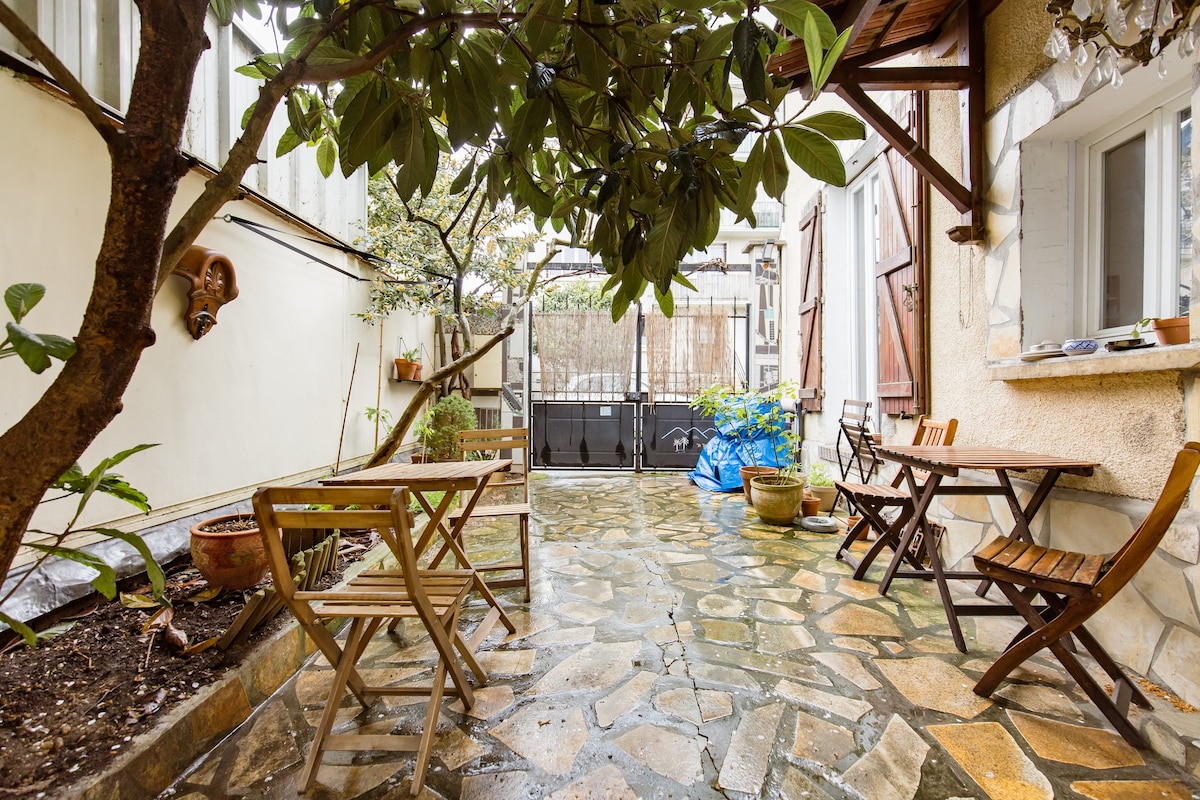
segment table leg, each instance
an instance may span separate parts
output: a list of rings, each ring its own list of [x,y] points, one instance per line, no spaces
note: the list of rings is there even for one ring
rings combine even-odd
[[[446,536],[446,547],[450,548],[462,566],[472,568],[467,556],[463,545],[462,532],[473,510],[486,489],[487,479],[486,477],[478,483],[464,507],[463,512]],[[480,592],[509,632],[514,633],[516,628],[510,617],[500,605],[481,575],[477,572],[474,579],[475,588]]]
[[[879,591],[881,595],[886,593],[901,564],[904,559],[917,528],[927,529],[928,525],[926,521],[926,512],[943,477],[937,473],[931,473],[924,486],[918,485],[910,467],[903,466],[914,500],[913,513],[895,545],[895,552],[880,584]],[[931,531],[926,530],[925,539],[932,539]]]

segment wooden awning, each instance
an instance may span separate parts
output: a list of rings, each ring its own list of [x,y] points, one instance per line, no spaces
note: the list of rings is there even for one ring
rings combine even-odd
[[[850,28],[850,41],[825,88],[839,95],[962,214],[962,223],[946,233],[959,244],[982,240],[982,142],[984,73],[983,18],[998,5],[999,0],[814,0],[830,16],[839,32]],[[868,92],[887,90],[929,91],[944,90],[959,91],[962,138],[962,180],[955,177],[869,97]],[[807,96],[812,89],[804,44],[795,36],[790,50],[771,59],[767,67],[772,74],[791,79],[793,86]],[[883,67],[878,64],[928,48],[938,58],[957,48],[957,66]]]

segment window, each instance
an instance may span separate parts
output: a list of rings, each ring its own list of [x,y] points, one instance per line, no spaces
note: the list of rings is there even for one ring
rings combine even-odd
[[[1192,204],[1190,152],[1191,114],[1188,95],[1182,95],[1115,131],[1109,130],[1079,143],[1080,172],[1084,185],[1086,235],[1079,253],[1078,291],[1087,331],[1101,336],[1125,332],[1140,319],[1149,316],[1171,317],[1186,313],[1190,300],[1192,248],[1191,225]]]

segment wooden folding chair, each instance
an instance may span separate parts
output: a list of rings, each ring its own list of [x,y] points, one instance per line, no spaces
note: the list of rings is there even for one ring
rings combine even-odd
[[[324,751],[416,751],[416,759],[411,790],[414,795],[422,791],[443,694],[458,695],[468,709],[475,703],[472,689],[455,654],[456,642],[481,681],[487,678],[467,652],[457,631],[460,609],[474,579],[473,570],[419,570],[412,542],[408,489],[388,487],[269,487],[259,489],[253,500],[276,591],[336,671],[298,784],[302,794],[312,787]],[[337,590],[301,591],[294,585],[281,539],[283,528],[376,528],[401,562],[398,570],[367,570]],[[430,685],[367,686],[355,666],[373,635],[387,621],[418,618],[428,632],[439,656]],[[420,735],[332,735],[331,730],[344,693],[348,687],[366,709],[378,696],[429,696],[424,726]],[[323,623],[343,619],[350,621],[345,643],[340,645]],[[446,687],[447,672],[453,684]]]
[[[880,441],[879,435],[870,431],[870,401],[844,400],[842,414],[839,420],[839,431],[835,446],[842,480],[848,481],[852,469],[857,470],[859,483],[868,483],[877,471],[878,461],[874,448]]]
[[[525,603],[531,600],[529,561],[529,519],[531,512],[528,487],[529,441],[528,427],[503,429],[486,429],[463,431],[459,433],[459,444],[463,460],[482,452],[522,451],[521,471],[506,473],[502,482],[488,485],[487,491],[517,486],[522,487],[523,501],[515,503],[488,505],[481,502],[471,511],[471,518],[516,516],[518,520],[520,561],[474,566],[478,572],[518,572],[520,577],[487,580],[488,587],[499,588],[523,586],[525,590]],[[451,519],[456,519],[464,512],[460,509],[450,513]]]
[[[1112,557],[1056,550],[1002,536],[982,548],[973,558],[979,571],[996,583],[1027,624],[975,686],[975,693],[987,698],[1017,666],[1045,647],[1049,649],[1119,733],[1132,745],[1145,748],[1149,744],[1127,718],[1129,701],[1149,710],[1152,705],[1083,625],[1130,581],[1154,552],[1181,507],[1200,464],[1200,444],[1189,441],[1177,456],[1163,491],[1151,511],[1128,541]],[[1071,634],[1079,640],[1113,682],[1113,695],[1106,693],[1080,663],[1068,644]],[[1046,605],[1034,606],[1032,602],[1040,594]]]
[[[897,544],[888,534],[889,529],[901,529],[914,511],[912,499],[907,489],[902,487],[904,474],[898,472],[890,484],[855,483],[835,480],[835,484],[850,506],[862,516],[862,520],[850,528],[836,555],[855,567],[854,579],[861,580],[872,562],[883,549]],[[957,420],[933,421],[923,415],[918,418],[913,444],[920,446],[952,445],[957,429]],[[849,547],[868,525],[876,530],[877,538],[860,561],[856,561]],[[896,521],[889,521],[884,515],[887,508],[900,508],[900,514]],[[918,556],[908,557],[916,568],[922,568]]]

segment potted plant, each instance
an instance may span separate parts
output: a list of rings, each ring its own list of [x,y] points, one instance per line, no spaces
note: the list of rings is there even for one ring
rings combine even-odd
[[[1190,340],[1190,325],[1188,316],[1180,316],[1172,318],[1156,318],[1151,321],[1151,325],[1161,345],[1187,344]]]
[[[413,348],[402,351],[401,357],[394,359],[396,368],[398,380],[420,380],[422,369],[422,365],[419,360],[419,348]]]
[[[438,401],[418,424],[416,432],[424,442],[424,452],[427,460],[438,462],[445,461],[458,461],[461,457],[458,438],[459,431],[476,429],[477,425],[474,408],[470,401],[456,394],[451,394]]]
[[[822,461],[816,461],[810,464],[808,476],[809,490],[820,500],[819,513],[828,513],[832,511],[837,497],[837,491],[829,465]]]
[[[256,585],[268,571],[268,564],[256,517],[249,513],[238,513],[203,520],[190,527],[190,550],[193,562],[205,579],[212,585],[230,589],[244,589]]]
[[[690,402],[689,406],[712,418],[722,434],[735,440],[738,446],[738,454],[744,463],[739,469],[744,494],[747,502],[751,502],[750,479],[756,475],[775,474],[779,468],[772,463],[774,459],[763,458],[755,440],[762,437],[764,430],[758,425],[766,420],[765,415],[755,413],[763,402],[767,402],[767,395],[751,390],[739,390],[726,386],[715,386],[707,389]]]
[[[769,525],[791,525],[800,511],[807,478],[799,469],[799,463],[795,458],[800,439],[791,428],[781,403],[783,396],[792,392],[792,383],[783,383],[771,390],[763,392],[744,392],[733,406],[733,417],[744,424],[746,439],[743,449],[752,467],[773,466],[778,470],[773,474],[758,474],[750,479],[750,500],[760,519]]]

